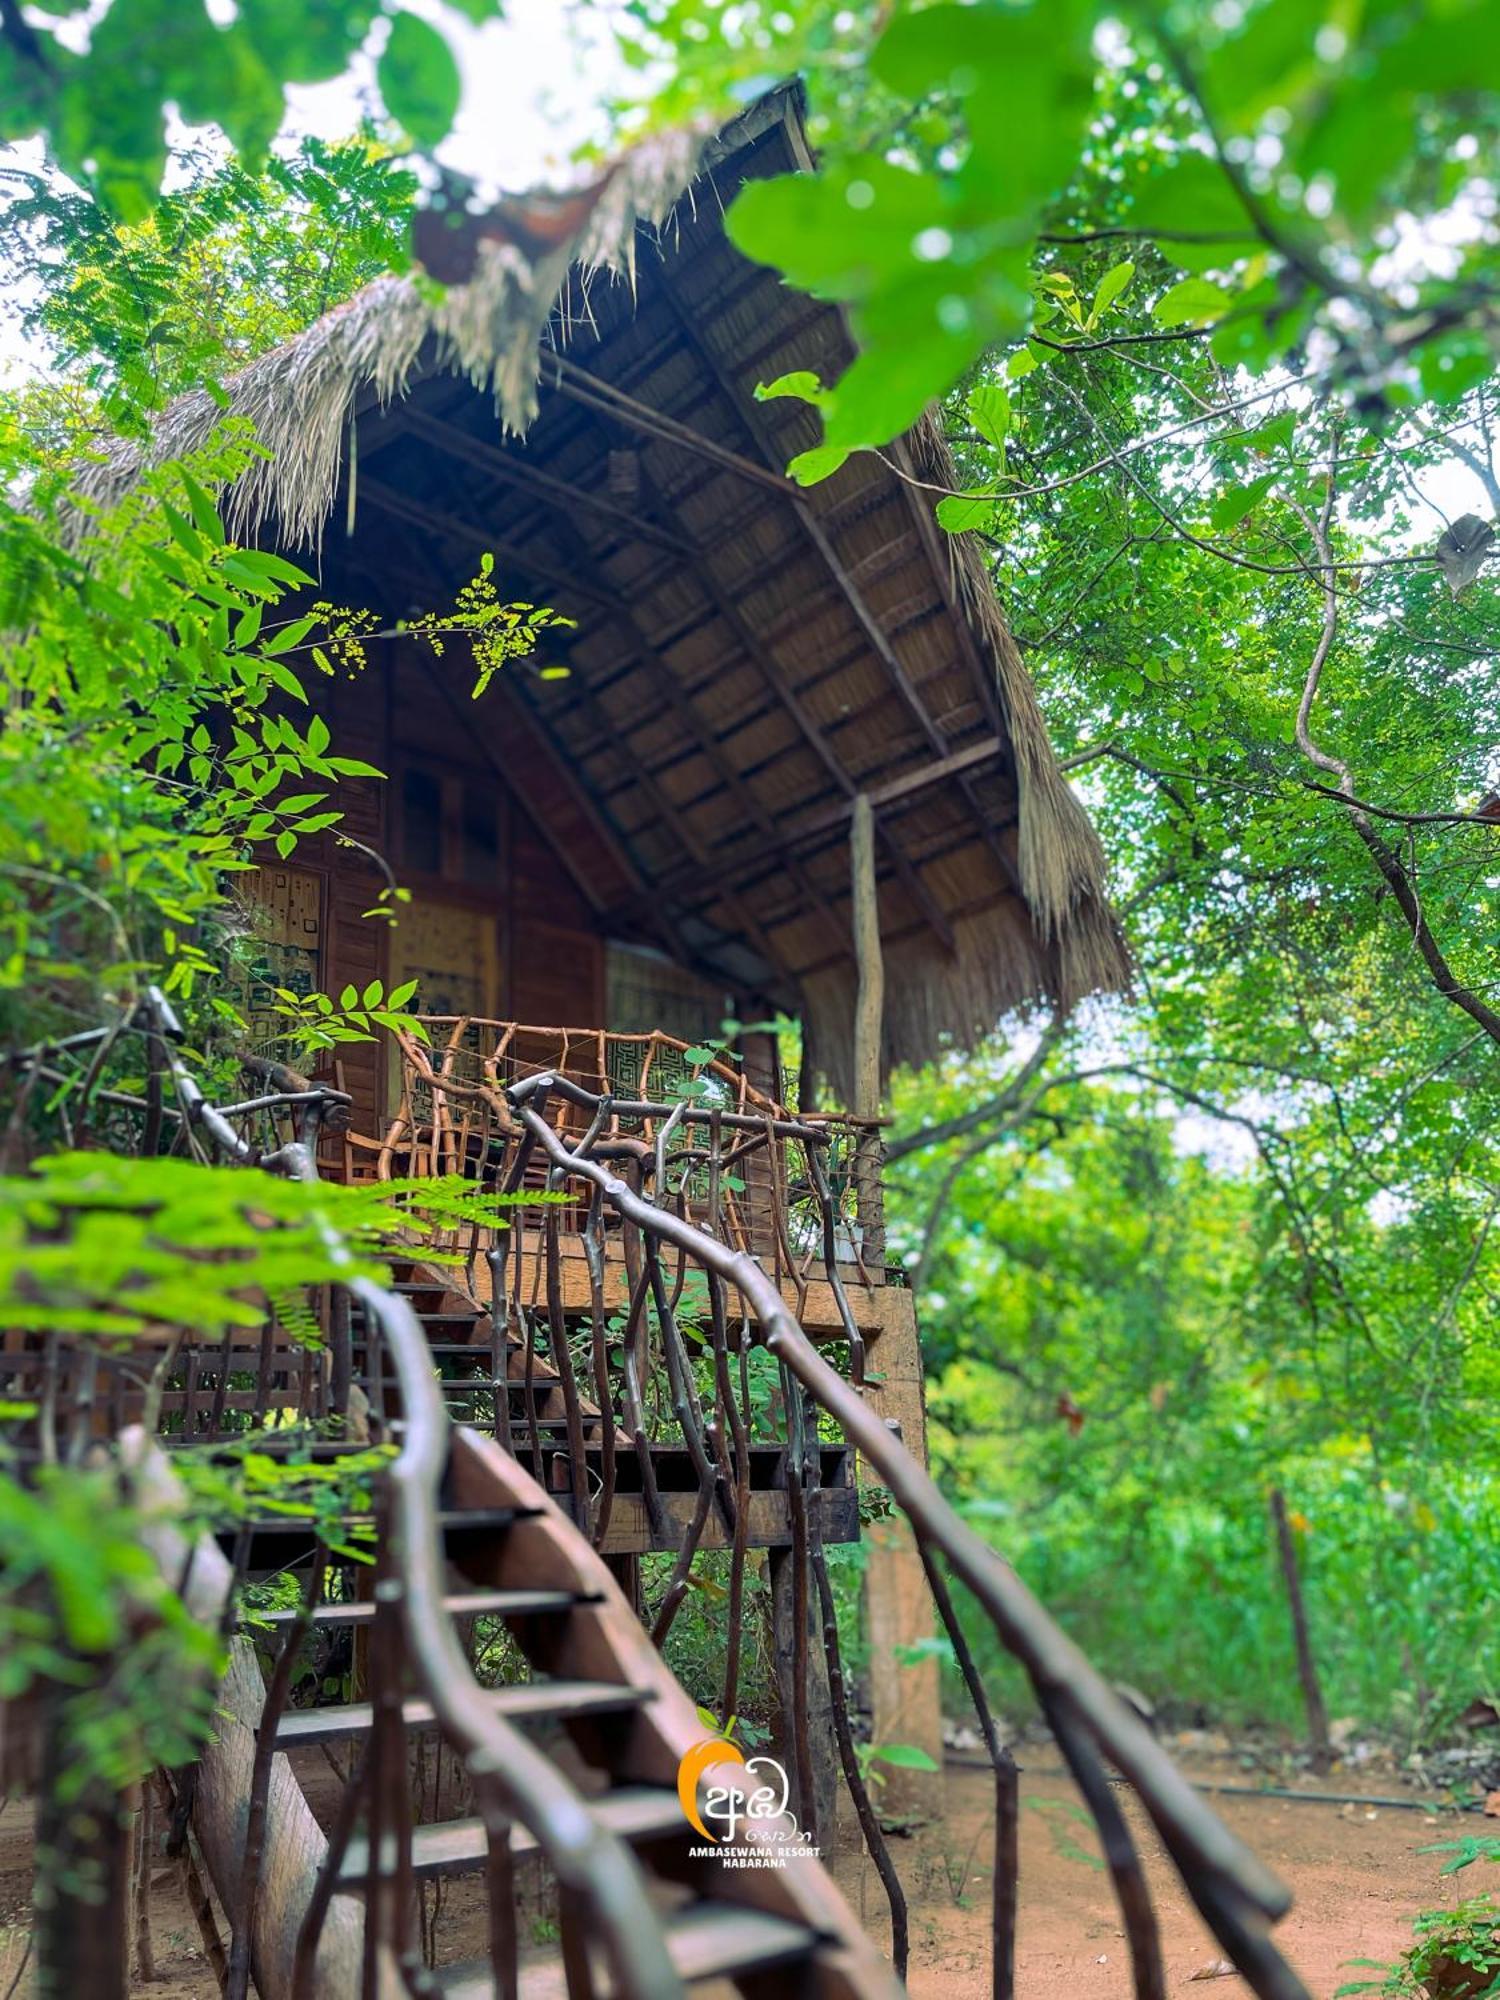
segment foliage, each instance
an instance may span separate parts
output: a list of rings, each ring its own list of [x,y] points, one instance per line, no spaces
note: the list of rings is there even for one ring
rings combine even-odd
[[[0,140],[43,135],[62,170],[120,218],[135,223],[147,216],[168,167],[167,118],[172,107],[188,126],[218,126],[249,170],[260,168],[284,119],[286,87],[338,78],[361,54],[378,49],[376,80],[393,126],[424,147],[443,139],[458,108],[459,82],[454,56],[443,33],[424,19],[376,0],[323,0],[314,8],[287,6],[283,0],[246,0],[230,19],[212,18],[200,0],[113,0],[79,48],[68,17],[79,11],[70,4],[35,20],[8,6],[0,14]],[[457,0],[461,12],[478,24],[500,13],[491,0]]]
[[[314,1429],[300,1442],[295,1432],[277,1431],[277,1446],[291,1445],[272,1454],[261,1448],[263,1440],[248,1435],[244,1440],[185,1447],[173,1454],[172,1467],[185,1494],[184,1522],[198,1522],[207,1533],[273,1516],[305,1521],[331,1555],[347,1562],[372,1563],[375,1534],[372,1515],[374,1479],[394,1455],[395,1447],[384,1445],[322,1461],[311,1454],[318,1435]]]
[[[849,309],[860,352],[840,379],[808,393],[822,413],[826,448],[799,469],[805,478],[828,477],[849,450],[885,444],[996,346],[1032,337],[1018,361],[1084,346],[1135,267],[1112,258],[1110,283],[1091,295],[1093,320],[1033,284],[1049,241],[1126,244],[1150,255],[1149,304],[1157,329],[1200,338],[1224,367],[1302,366],[1310,355],[1323,379],[1371,410],[1410,406],[1415,393],[1451,402],[1490,372],[1489,285],[1473,203],[1494,163],[1496,78],[1474,58],[1483,7],[1390,0],[1356,12],[1300,0],[1210,10],[1193,0],[1115,12],[1087,0],[1025,5],[905,5],[865,13],[832,5],[719,7],[711,0],[640,0],[632,9],[638,58],[673,66],[676,81],[657,97],[657,115],[682,115],[800,66],[809,75],[818,171],[751,183],[729,210],[729,231],[742,250]],[[1414,274],[1394,252],[1413,221],[1444,227],[1457,252]]]
[[[27,510],[0,501],[0,533],[5,547],[0,625],[13,633],[4,662],[13,715],[0,748],[0,1003],[11,1038],[43,1033],[69,1014],[94,1017],[110,996],[150,977],[189,1001],[218,976],[233,916],[225,879],[265,855],[288,858],[301,839],[339,827],[338,780],[381,774],[337,752],[307,690],[336,671],[357,671],[376,635],[369,620],[316,599],[310,577],[278,554],[240,547],[228,534],[212,495],[251,464],[257,448],[242,425],[229,423],[217,448],[148,473],[124,502],[92,517],[85,542],[71,535],[62,498],[36,486]],[[472,646],[481,683],[505,660],[529,652],[553,614],[501,602],[484,572],[471,599],[420,630],[428,646],[462,639]],[[213,1011],[233,1029],[233,1010],[218,996]],[[304,1045],[326,1047],[332,1017]]]
[[[0,1465],[0,1516],[7,1555],[0,1577],[0,1700],[12,1703],[42,1682],[59,1689],[62,1711],[56,1733],[66,1752],[57,1785],[63,1802],[80,1797],[98,1780],[116,1792],[158,1764],[175,1767],[192,1758],[210,1726],[221,1655],[218,1636],[195,1623],[139,1539],[139,1515],[125,1500],[113,1468],[43,1467],[30,1485],[20,1484]]]
[[[52,172],[19,168],[13,174],[0,267],[14,289],[12,309],[20,333],[50,359],[45,380],[26,382],[6,395],[25,429],[43,437],[54,461],[83,450],[96,430],[143,438],[153,416],[181,394],[207,386],[216,392],[226,376],[307,326],[387,270],[403,268],[416,181],[368,132],[333,145],[308,137],[293,151],[271,155],[259,173],[208,145],[174,160],[174,186],[141,221],[128,225]]]
[[[925,1264],[923,1298],[932,1446],[950,1496],[1006,1554],[1105,1669],[1145,1689],[1170,1724],[1213,1719],[1300,1730],[1289,1618],[1265,1499],[1270,1484],[1284,1485],[1294,1512],[1316,1652],[1331,1712],[1387,1732],[1406,1748],[1437,1739],[1500,1668],[1485,1608],[1497,1585],[1493,1405],[1487,1386],[1491,1307],[1467,1270],[1475,1248],[1451,1195],[1435,1214],[1382,1223],[1358,1197],[1321,1207],[1319,1257],[1310,1269],[1282,1188],[1240,1160],[1202,1156],[1209,1119],[1189,1128],[1166,1100],[1121,1079],[1050,1093],[1048,1115],[987,1141],[949,1190]],[[892,1238],[913,1243],[951,1166],[916,1153],[898,1165]],[[1310,1206],[1323,1191],[1299,1186],[1302,1173],[1349,1171],[1344,1153],[1320,1160],[1321,1139],[1294,1131],[1277,1156]],[[1007,1713],[1030,1698],[978,1619],[969,1631]],[[907,1087],[926,1111],[975,1102],[975,1065],[956,1066],[949,1099],[928,1078]]]
[[[1335,1990],[1337,1995],[1378,1994],[1389,2000],[1495,2000],[1500,1993],[1500,1908],[1488,1894],[1469,1899],[1451,1909],[1420,1913],[1413,1922],[1417,1941],[1393,1967],[1384,1968],[1381,1979],[1348,1981]]]
[[[359,1278],[384,1280],[390,1257],[421,1247],[423,1256],[444,1261],[449,1255],[429,1240],[471,1223],[504,1227],[501,1211],[509,1198],[456,1176],[340,1185],[208,1169],[192,1159],[127,1157],[107,1152],[74,1152],[42,1157],[25,1176],[0,1177],[0,1331],[49,1332],[116,1343],[151,1338],[188,1325],[204,1340],[263,1321],[266,1299],[279,1300],[300,1287]]]

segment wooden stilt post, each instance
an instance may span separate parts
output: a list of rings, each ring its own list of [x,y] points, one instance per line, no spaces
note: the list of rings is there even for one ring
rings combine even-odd
[[[869,1532],[866,1587],[873,1739],[876,1744],[902,1744],[923,1750],[938,1768],[933,1773],[881,1765],[885,1780],[879,1804],[883,1818],[937,1816],[942,1807],[942,1753],[938,1671],[934,1658],[904,1666],[897,1653],[933,1633],[934,1612],[919,1554],[904,1518],[876,1522]],[[885,977],[879,915],[874,814],[870,799],[861,793],[852,803],[850,844],[852,925],[858,968],[853,1047],[854,1115],[873,1120],[880,1117]],[[892,1317],[866,1351],[872,1403],[890,1423],[898,1425],[907,1448],[926,1464],[926,1436],[917,1323],[914,1310]],[[879,1147],[862,1148],[855,1167],[858,1213],[871,1219],[881,1214]],[[883,1261],[883,1239],[865,1247]],[[859,1176],[874,1176],[874,1186],[860,1185]]]
[[[884,990],[884,974],[875,865],[874,813],[868,795],[860,794],[853,803],[850,840],[852,920],[858,976],[854,1029],[854,1101],[851,1108],[856,1117],[876,1118],[880,1115]]]
[[[1299,1676],[1304,1700],[1314,1772],[1326,1773],[1333,1761],[1326,1707],[1314,1659],[1295,1541],[1284,1493],[1279,1487],[1271,1490],[1270,1503],[1277,1536],[1279,1557],[1290,1605]]]
[[[48,1688],[42,1696],[42,1763],[36,1832],[36,1992],[41,2000],[125,2000],[129,1985],[130,1844],[124,1802],[106,1787],[94,1782],[79,1796],[67,1796],[68,1758],[62,1739],[61,1716],[70,1690]]]

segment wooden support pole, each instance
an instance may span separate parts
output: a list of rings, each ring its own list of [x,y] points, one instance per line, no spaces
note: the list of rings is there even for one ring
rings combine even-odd
[[[942,1810],[942,1750],[938,1676],[934,1659],[903,1665],[899,1653],[933,1633],[933,1608],[922,1563],[908,1524],[899,1517],[875,1523],[869,1537],[866,1584],[873,1742],[877,1745],[904,1744],[923,1750],[939,1768],[929,1773],[887,1765],[880,1803],[882,1818],[935,1817]],[[880,1116],[884,993],[884,972],[875,866],[874,812],[868,795],[860,794],[852,804],[850,838],[851,891],[858,974],[853,1046],[854,1114],[871,1120]],[[869,1346],[866,1365],[876,1381],[871,1399],[889,1423],[898,1426],[906,1447],[925,1465],[926,1443],[919,1340],[914,1309],[908,1311]],[[879,1210],[879,1153],[863,1148],[855,1164],[856,1177],[874,1175],[876,1186],[856,1185],[858,1212],[874,1216]]]
[[[852,915],[858,977],[854,1030],[854,1116],[874,1119],[880,1115],[884,982],[875,858],[874,812],[868,794],[860,793],[852,803],[850,841]]]
[[[67,1796],[70,1756],[65,1740],[64,1716],[71,1688],[47,1686],[39,1698],[42,1764],[36,1827],[36,1995],[45,2000],[124,2000],[129,1988],[130,1843],[125,1802],[96,1780],[79,1796]]]
[[[796,1798],[799,1825],[817,1830],[819,1851],[826,1865],[831,1865],[836,1855],[835,1827],[839,1763],[831,1696],[815,1588],[810,1585],[806,1600],[808,1673],[805,1686],[799,1686],[795,1667],[796,1599],[794,1551],[786,1546],[767,1551],[767,1576],[770,1584],[776,1712],[775,1739],[778,1754],[795,1788],[799,1789],[792,1717],[800,1710],[804,1716],[812,1755],[813,1801]]]
[[[1293,1531],[1283,1491],[1278,1487],[1271,1490],[1270,1503],[1276,1531],[1280,1562],[1287,1590],[1292,1620],[1298,1668],[1306,1712],[1313,1770],[1325,1774],[1333,1763],[1327,1713],[1314,1659]]]

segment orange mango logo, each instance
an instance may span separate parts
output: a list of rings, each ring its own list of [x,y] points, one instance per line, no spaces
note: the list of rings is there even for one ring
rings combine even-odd
[[[703,1824],[698,1807],[698,1785],[705,1771],[717,1763],[734,1762],[743,1766],[746,1762],[743,1752],[733,1743],[721,1738],[710,1738],[693,1745],[684,1755],[679,1764],[677,1788],[680,1805],[689,1823],[704,1841],[718,1841],[722,1836],[710,1832]]]

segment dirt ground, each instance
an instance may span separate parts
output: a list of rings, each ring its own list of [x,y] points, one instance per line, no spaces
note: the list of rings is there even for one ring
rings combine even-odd
[[[1293,1890],[1294,1909],[1276,1932],[1315,2000],[1328,2000],[1347,1979],[1375,1976],[1348,1969],[1350,1959],[1392,1960],[1410,1941],[1411,1916],[1446,1899],[1437,1889],[1440,1858],[1418,1852],[1455,1824],[1420,1811],[1218,1796],[1212,1802],[1224,1819]],[[1023,1772],[1017,1990],[1027,2000],[1128,2000],[1132,1990],[1128,1956],[1106,1873],[1079,1853],[1098,1854],[1090,1829],[1071,1815],[1078,1796],[1067,1780],[1047,1775],[1056,1757],[1041,1750]],[[892,1845],[911,1903],[910,1990],[917,2000],[987,2000],[990,1993],[989,1922],[993,1813],[989,1770],[949,1765],[943,1825]],[[1150,1825],[1127,1789],[1118,1791],[1146,1862],[1158,1910],[1167,1986],[1228,1996],[1249,1991],[1239,1978],[1220,1977],[1194,1989],[1192,1976],[1223,1960],[1222,1950],[1198,1918]],[[841,1885],[873,1934],[883,1936],[884,1895],[869,1861],[854,1856],[839,1868]],[[1340,1775],[1327,1788],[1391,1792],[1391,1782],[1364,1787]],[[1241,1774],[1216,1768],[1188,1774],[1221,1781]]]
[[[1466,1821],[1380,1806],[1343,1807],[1221,1795],[1213,1801],[1223,1817],[1291,1886],[1296,1903],[1277,1935],[1317,2000],[1327,2000],[1348,1977],[1350,1959],[1392,1960],[1409,1940],[1412,1914],[1445,1900],[1438,1888],[1439,1858],[1418,1851]],[[1025,2000],[1130,2000],[1129,1965],[1106,1875],[1082,1855],[1096,1850],[1090,1829],[1072,1813],[1078,1798],[1066,1780],[1051,1774],[1055,1752],[1033,1752],[1023,1782],[1018,1988]],[[911,1991],[917,2000],[989,2000],[988,1941],[992,1820],[989,1770],[950,1763],[942,1823],[891,1844],[911,1905]],[[156,1872],[152,1904],[158,1982],[137,1989],[155,2000],[215,2000],[217,1989],[174,1869],[163,1865]],[[1156,1896],[1169,1989],[1189,1989],[1194,1976],[1221,1959],[1220,1950],[1198,1920],[1139,1809],[1123,1787],[1120,1793],[1146,1858]],[[20,1964],[28,1913],[31,1831],[29,1809],[12,1803],[0,1810],[0,1994],[8,1991]],[[873,1936],[885,1937],[885,1904],[878,1878],[865,1856],[849,1852],[838,1863],[839,1882]],[[455,1884],[446,1957],[481,1948],[475,1883]],[[1392,1779],[1361,1783],[1340,1774],[1330,1789],[1390,1792]],[[1247,1990],[1242,1981],[1224,1976],[1195,1989],[1226,1997]],[[1242,1777],[1234,1768],[1216,1764],[1189,1774],[1211,1780]]]

